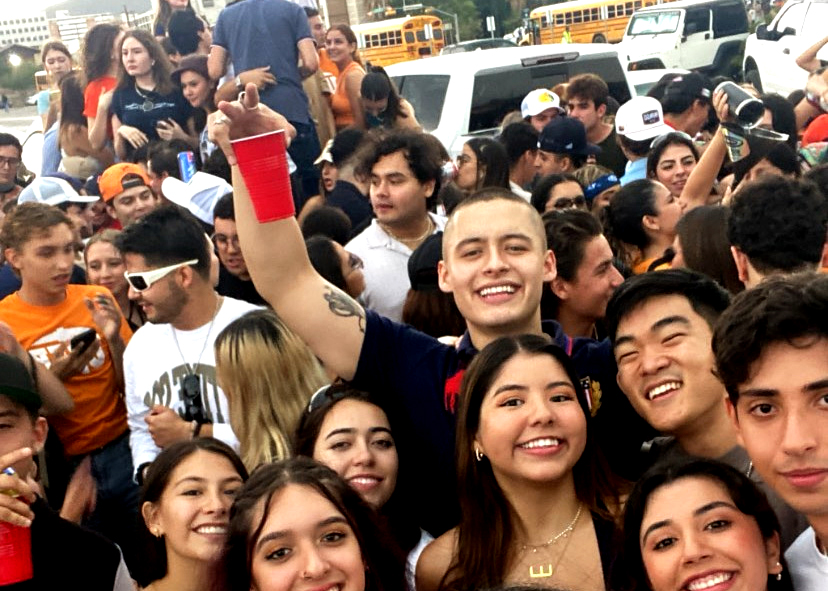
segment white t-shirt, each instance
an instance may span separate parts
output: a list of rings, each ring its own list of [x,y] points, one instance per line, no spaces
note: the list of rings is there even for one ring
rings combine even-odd
[[[182,380],[193,371],[201,377],[202,402],[208,417],[212,420],[213,436],[238,450],[239,443],[230,426],[227,400],[216,379],[214,345],[217,335],[234,320],[258,307],[243,301],[225,297],[213,322],[189,331],[176,330],[169,324],[144,324],[133,336],[124,352],[124,369],[127,411],[133,464],[137,470],[142,464],[153,461],[160,451],[149,432],[145,419],[154,405],[160,404],[176,411],[180,416],[184,416],[184,403],[181,391]]]
[[[401,322],[403,306],[410,286],[408,271],[408,260],[413,251],[407,246],[388,235],[381,227],[376,220],[372,220],[371,225],[345,245],[345,249],[359,256],[364,262],[365,289],[360,298],[365,307],[397,322]],[[446,221],[445,217],[429,213],[434,225],[434,233],[444,230]]]
[[[828,558],[819,551],[817,547],[814,528],[810,527],[804,531],[785,552],[785,556],[796,591],[825,591],[828,587]]]

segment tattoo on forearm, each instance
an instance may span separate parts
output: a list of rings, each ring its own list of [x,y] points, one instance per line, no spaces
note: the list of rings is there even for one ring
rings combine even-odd
[[[323,296],[328,303],[329,308],[332,313],[341,317],[357,317],[359,330],[365,334],[365,313],[361,306],[353,299],[338,289],[332,286],[326,286],[326,292]]]

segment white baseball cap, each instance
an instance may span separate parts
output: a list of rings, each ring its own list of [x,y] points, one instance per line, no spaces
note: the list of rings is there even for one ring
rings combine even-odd
[[[228,193],[232,192],[232,186],[222,178],[202,172],[196,172],[187,184],[171,175],[163,180],[161,188],[163,195],[170,201],[188,210],[199,219],[209,225],[214,225],[214,208],[219,199]]]
[[[557,94],[547,89],[536,89],[527,94],[524,98],[521,104],[521,116],[524,118],[535,116],[550,108],[555,108],[561,113],[565,113],[565,109],[560,104],[560,99]]]
[[[665,123],[661,103],[653,97],[637,96],[620,106],[615,117],[615,126],[617,134],[622,135],[633,141],[646,141],[674,130]]]
[[[18,203],[35,202],[43,203],[47,205],[57,205],[68,202],[75,203],[91,203],[99,200],[98,196],[82,196],[66,181],[60,178],[52,177],[38,177],[30,184],[22,190],[18,198]]]

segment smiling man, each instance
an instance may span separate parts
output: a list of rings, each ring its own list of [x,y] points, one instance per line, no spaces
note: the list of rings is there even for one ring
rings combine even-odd
[[[125,229],[118,239],[117,246],[124,257],[129,285],[129,298],[143,309],[148,322],[137,331],[124,355],[124,369],[131,450],[138,480],[161,450],[174,442],[198,436],[211,436],[237,447],[238,443],[230,427],[227,400],[216,378],[213,343],[216,337],[227,324],[256,307],[243,301],[221,296],[215,292],[210,272],[211,256],[207,240],[196,218],[181,208],[166,206],[156,210]]]
[[[730,303],[728,293],[706,276],[684,270],[669,270],[632,277],[617,289],[607,308],[607,329],[613,343],[618,369],[618,383],[640,416],[662,435],[643,448],[645,463],[676,460],[692,456],[719,460],[750,476],[756,483],[763,484],[744,448],[739,445],[737,433],[728,417],[723,386],[714,373],[714,358],[711,346],[714,323]],[[804,528],[805,524],[773,492],[765,488],[782,526],[783,547],[787,547]]]
[[[401,321],[403,307],[410,285],[407,270],[408,259],[416,248],[430,235],[444,229],[445,218],[429,212],[428,208],[433,204],[439,191],[442,172],[440,158],[422,132],[398,132],[383,136],[368,147],[362,161],[357,165],[356,176],[370,179],[370,199],[375,217],[367,228],[351,240],[345,247],[364,261],[365,289],[361,298],[366,307],[396,321]]]
[[[731,308],[722,316],[716,330],[713,343],[718,371],[729,395],[728,410],[755,468],[773,490],[795,509],[805,515],[810,526],[785,553],[796,591],[821,591],[828,588],[828,422],[828,275],[802,274],[769,279],[736,297]]]
[[[108,214],[117,219],[123,228],[157,208],[161,200],[152,191],[150,179],[142,168],[136,164],[120,163],[107,168],[100,177],[98,182],[102,199],[106,202]]]
[[[320,277],[310,264],[295,218],[291,217],[267,223],[258,223],[240,170],[234,166],[234,190],[237,226],[248,267],[261,293],[290,328],[300,336],[331,371],[361,389],[385,394],[403,407],[419,449],[414,468],[418,473],[421,521],[432,534],[441,534],[456,523],[457,507],[444,493],[453,486],[454,412],[463,371],[479,349],[500,336],[526,333],[545,334],[570,353],[590,393],[594,412],[598,411],[600,392],[613,389],[615,369],[609,346],[586,339],[569,339],[555,322],[542,323],[539,304],[544,282],[555,278],[555,257],[547,247],[542,219],[529,203],[505,189],[484,190],[459,204],[447,222],[443,239],[443,260],[438,267],[439,287],[452,295],[469,328],[456,347],[444,345],[435,339],[366,309]],[[263,109],[253,109],[256,95],[250,95],[243,105],[233,105],[233,124],[216,127],[221,134],[239,124],[246,134],[257,134],[273,126],[276,116]],[[376,175],[379,184],[395,180],[384,172]],[[218,135],[216,139],[229,152],[228,135]],[[623,433],[613,444],[623,448]]]

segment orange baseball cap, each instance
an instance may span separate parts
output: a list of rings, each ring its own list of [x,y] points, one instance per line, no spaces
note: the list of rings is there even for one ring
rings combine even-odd
[[[101,198],[105,201],[108,202],[127,189],[138,186],[150,186],[150,179],[143,169],[139,165],[130,163],[120,163],[109,167],[101,175],[98,180]]]

